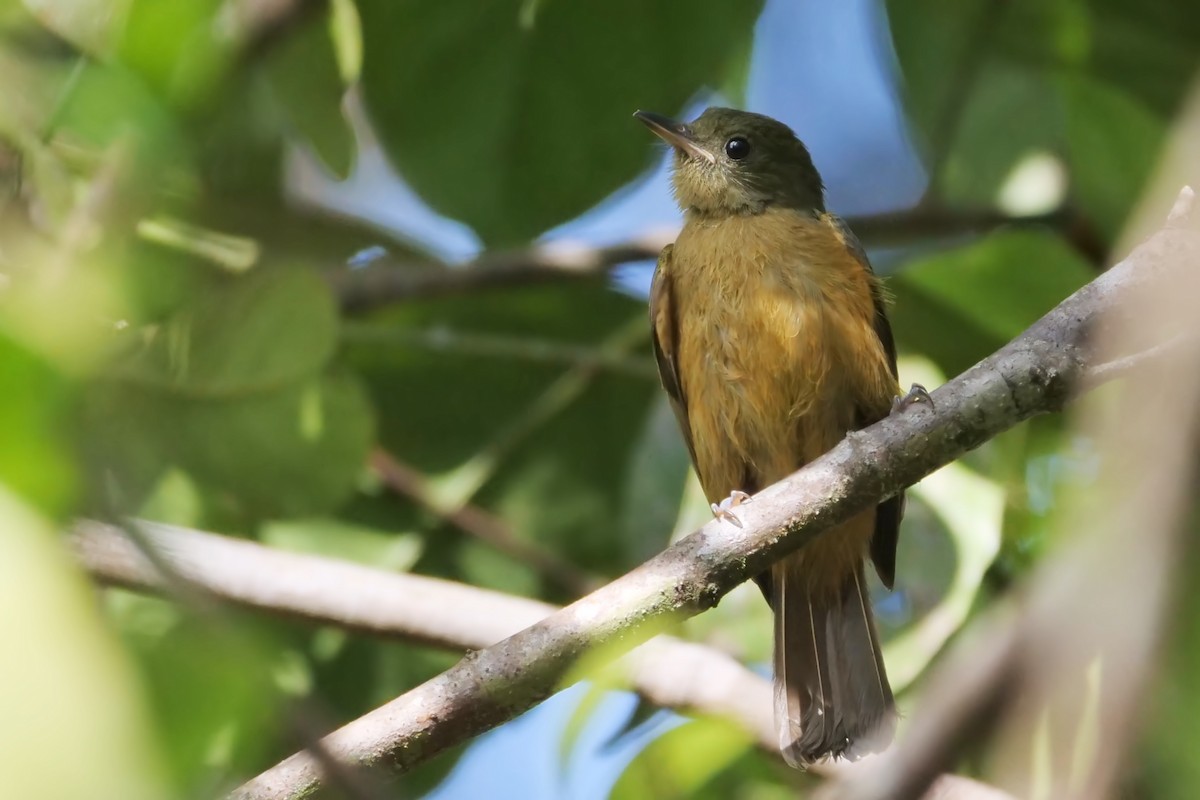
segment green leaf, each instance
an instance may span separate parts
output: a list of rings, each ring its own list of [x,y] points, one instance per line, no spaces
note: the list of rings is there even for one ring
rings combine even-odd
[[[1062,80],[1061,88],[1065,101],[1066,130],[1069,143],[1068,161],[1074,181],[1072,191],[1080,205],[1103,230],[1115,235],[1140,197],[1137,189],[1154,166],[1166,132],[1159,118],[1147,107],[1112,85],[1086,77]]]
[[[594,572],[620,572],[632,565],[618,527],[626,483],[625,473],[641,435],[640,424],[660,391],[648,351],[648,328],[643,304],[614,292],[598,282],[513,288],[409,304],[376,317],[407,334],[394,340],[360,338],[347,343],[346,354],[365,376],[377,407],[388,410],[380,419],[380,442],[398,458],[431,477],[440,499],[451,505],[471,501],[501,516],[516,536],[541,544]],[[457,535],[430,537],[430,562],[458,577],[469,566],[474,578],[490,577],[508,586],[521,585],[524,578],[475,553],[460,556]],[[491,335],[507,344],[494,350],[477,345]],[[564,360],[546,359],[547,351],[562,352]]]
[[[663,549],[680,513],[680,507],[690,467],[689,456],[675,417],[664,393],[652,405],[643,423],[639,439],[623,472],[625,479],[622,505],[621,530],[625,538],[625,547],[631,563],[641,562]]]
[[[24,6],[43,26],[85,52],[97,57],[108,55],[120,33],[133,0],[24,0]],[[0,2],[0,10],[5,5]]]
[[[232,66],[240,31],[235,28],[241,21],[236,15],[226,12],[223,21],[221,0],[173,0],[169,5],[153,0],[128,0],[128,13],[118,46],[119,59],[138,72],[165,97],[178,106],[196,108],[211,100]]]
[[[86,797],[98,800],[148,800],[172,796],[161,760],[161,731],[154,729],[137,673],[97,613],[95,587],[88,584],[50,522],[39,517],[0,484],[0,616],[0,639],[7,644],[0,666],[0,707],[5,711],[0,733],[0,766],[5,796],[65,800]],[[64,766],[63,753],[70,752],[70,768]]]
[[[327,168],[339,179],[347,179],[353,166],[355,151],[353,134],[342,110],[342,102],[346,89],[342,79],[327,15],[319,14],[301,28],[293,32],[274,49],[266,67],[268,81],[291,123],[310,144]]]
[[[245,513],[258,518],[314,515],[330,511],[351,492],[364,464],[373,435],[372,411],[359,383],[349,375],[332,373],[270,392],[261,392],[234,399],[214,400],[185,398],[126,384],[106,384],[91,390],[85,414],[87,450],[97,486],[117,490],[116,497],[97,499],[104,505],[137,506],[165,469],[174,466],[184,470],[204,488],[218,493]]]
[[[772,774],[776,767],[768,762],[768,757],[758,752],[747,734],[732,723],[712,718],[702,718],[686,722],[668,731],[649,745],[631,762],[618,780],[610,795],[613,800],[669,800],[673,798],[697,800],[750,796],[775,799],[794,796],[794,789],[786,790],[777,784],[778,779]]]
[[[997,484],[959,464],[951,464],[925,478],[911,490],[911,495],[933,512],[952,543],[950,581],[942,593],[913,626],[894,637],[885,646],[884,651],[889,677],[896,692],[901,692],[921,675],[933,658],[966,621],[975,603],[984,576],[999,551],[1001,543],[1001,525],[1004,513],[1004,492]],[[910,513],[900,545],[897,574],[901,588],[912,595],[919,595],[919,590],[928,586],[931,562],[940,560],[932,555],[945,555],[945,549],[918,545],[913,539],[914,532]],[[931,598],[909,597],[914,604],[924,605]],[[910,512],[916,504],[910,501]]]
[[[284,550],[327,556],[394,571],[407,571],[416,563],[422,553],[422,541],[414,534],[399,534],[331,518],[306,518],[297,520],[268,522],[259,532],[259,538],[265,544]]]
[[[71,399],[71,387],[55,370],[0,332],[0,430],[4,431],[4,445],[0,449],[0,482],[44,512],[58,516],[66,513],[74,496],[77,476],[67,453],[67,438],[64,432],[68,404]]]
[[[336,340],[337,312],[329,291],[315,274],[303,270],[261,269],[239,277],[222,278],[197,294],[190,303],[144,335],[145,344],[119,371],[125,379],[187,397],[221,398],[274,390],[318,373],[330,358]]]
[[[241,775],[250,774],[273,755],[270,750],[282,737],[286,716],[281,712],[282,694],[271,674],[285,666],[287,655],[274,624],[242,617],[223,616],[219,626],[190,615],[162,599],[137,595],[120,590],[107,590],[103,596],[110,624],[121,634],[128,652],[139,662],[143,690],[152,707],[169,765],[178,784],[192,787],[231,784]]]
[[[406,180],[434,209],[470,224],[488,244],[520,243],[582,212],[636,176],[654,151],[651,141],[629,117],[638,107],[676,114],[702,86],[721,86],[743,56],[762,2],[725,3],[718,0],[694,0],[684,10],[670,0],[581,0],[554,2],[448,0],[437,3],[397,3],[390,0],[364,0],[359,4],[364,34],[363,92],[366,105],[384,146]]]
[[[356,379],[336,373],[293,387],[228,402],[158,400],[155,418],[159,439],[178,460],[179,465],[203,482],[237,497],[257,515],[287,517],[324,512],[336,506],[352,489],[365,461],[373,430],[371,409]]]
[[[1002,184],[1019,160],[1036,151],[1069,160],[1074,198],[1109,238],[1114,238],[1153,165],[1165,130],[1200,65],[1200,7],[1163,0],[1135,4],[1122,0],[1098,0],[1086,4],[1068,0],[1020,0],[1002,3],[989,0],[919,0],[888,3],[893,39],[904,78],[907,109],[932,158],[944,164],[937,187],[952,201],[992,205]]]
[[[896,297],[891,314],[894,332],[901,347],[930,356],[947,375],[955,375],[1002,346],[1089,280],[1093,273],[1089,265],[1060,239],[1050,233],[1030,231],[1000,231],[979,242],[915,260],[888,282]]]

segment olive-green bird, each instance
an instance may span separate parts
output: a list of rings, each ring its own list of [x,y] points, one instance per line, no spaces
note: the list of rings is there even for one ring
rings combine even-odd
[[[731,507],[832,449],[847,433],[887,417],[897,400],[896,353],[880,286],[860,245],[842,221],[825,210],[823,184],[806,148],[787,126],[764,115],[711,107],[689,125],[643,111],[635,115],[674,149],[673,186],[686,221],[676,241],[661,251],[651,290],[650,316],[659,371],[704,490],[717,516],[734,519]],[[830,756],[852,757],[887,746],[894,728],[895,712],[867,592],[863,560],[869,556],[885,586],[892,587],[903,499],[899,495],[843,523],[757,577],[775,616],[775,699],[781,753],[790,764],[802,767]],[[929,397],[916,387],[901,403]]]

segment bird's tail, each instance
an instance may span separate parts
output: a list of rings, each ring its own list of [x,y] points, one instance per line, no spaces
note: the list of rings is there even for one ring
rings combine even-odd
[[[801,553],[785,559],[771,568],[772,604],[775,615],[775,708],[782,755],[790,765],[802,768],[833,755],[852,759],[885,748],[892,739],[896,718],[893,697],[884,668],[870,605],[861,557],[841,580],[830,581],[827,574],[814,581],[811,560],[806,564]]]

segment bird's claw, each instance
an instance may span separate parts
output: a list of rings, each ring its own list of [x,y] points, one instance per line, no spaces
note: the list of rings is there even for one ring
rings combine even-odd
[[[901,412],[913,405],[920,403],[927,403],[932,411],[934,408],[934,403],[929,392],[925,387],[918,383],[913,383],[909,391],[902,397],[898,396],[893,399],[891,413],[896,413]]]
[[[751,499],[751,494],[738,490],[733,490],[730,495],[718,503],[712,503],[710,507],[715,518],[727,521],[739,528],[743,527],[741,521],[733,511],[733,509]]]

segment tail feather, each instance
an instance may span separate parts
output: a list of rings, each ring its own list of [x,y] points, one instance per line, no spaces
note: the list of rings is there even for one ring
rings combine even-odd
[[[890,742],[895,722],[894,702],[881,656],[861,563],[833,589],[814,590],[792,557],[774,566],[771,580],[775,618],[775,703],[781,750],[788,763],[801,768],[830,756],[853,758],[882,749]]]

